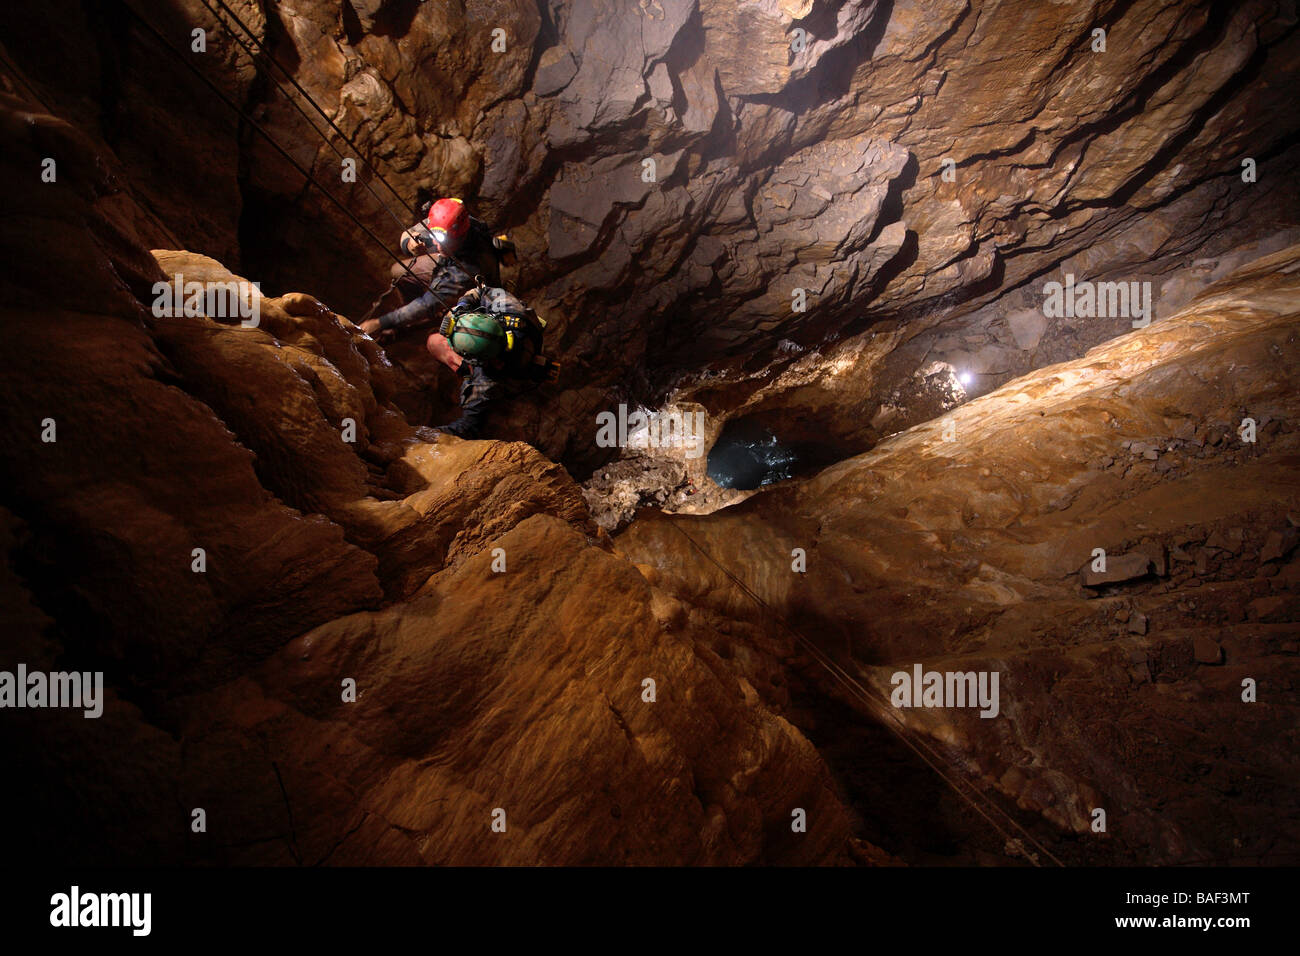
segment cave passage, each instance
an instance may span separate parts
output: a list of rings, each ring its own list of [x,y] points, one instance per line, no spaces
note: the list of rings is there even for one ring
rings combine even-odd
[[[894,918],[844,921],[869,934],[912,937],[918,900],[943,914],[923,926],[941,947],[943,932],[1051,939],[1159,923],[1247,928],[1268,921],[1238,874],[1300,862],[1300,21],[1294,0],[421,0],[10,3],[0,24],[0,313],[14,331],[39,328],[40,347],[0,351],[0,753],[22,770],[0,787],[1,861],[46,871],[54,924],[90,925],[78,870],[123,866],[167,875],[104,883],[97,924],[122,923],[124,897],[167,927],[204,926],[233,906],[323,903],[340,915],[300,926],[372,935],[356,889],[381,885],[379,904],[419,918],[387,878],[305,883],[291,874],[326,867],[907,867],[852,879],[874,911]],[[1129,868],[1209,867],[1193,919],[1120,892],[1152,881]],[[41,900],[0,893],[0,922],[43,924]],[[1073,869],[1071,887],[1050,878],[1002,882],[989,868]],[[489,894],[444,897],[463,922],[493,917]],[[168,897],[118,893],[122,883],[157,882]],[[918,883],[916,868],[961,867],[966,872]]]
[[[751,420],[739,419],[727,423],[709,454],[707,473],[720,487],[749,490],[792,477],[798,458],[793,448],[783,442],[768,429]]]
[[[822,441],[809,441],[789,437],[752,418],[739,418],[726,423],[717,441],[709,452],[707,470],[709,477],[721,487],[742,490],[751,490],[783,480],[812,473],[832,463],[855,454],[857,450]]]

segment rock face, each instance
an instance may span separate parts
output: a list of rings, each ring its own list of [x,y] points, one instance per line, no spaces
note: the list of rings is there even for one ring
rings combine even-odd
[[[571,477],[526,445],[420,436],[390,404],[392,369],[371,340],[309,295],[262,298],[257,328],[203,316],[153,314],[155,281],[238,281],[215,261],[189,253],[143,251],[113,215],[120,198],[75,131],[56,120],[7,112],[5,175],[19,176],[48,149],[59,154],[65,190],[6,193],[4,216],[27,227],[4,235],[3,320],[15,341],[39,328],[40,348],[5,352],[5,397],[4,668],[103,670],[108,702],[98,720],[65,711],[4,711],[5,758],[22,769],[23,789],[5,788],[6,812],[26,822],[15,849],[98,863],[804,863],[884,857],[858,840],[826,767],[809,741],[703,646],[693,622],[599,536]],[[74,295],[47,303],[45,274],[66,268],[81,276]],[[814,821],[803,834],[789,827],[795,809]],[[192,810],[205,812],[206,833],[191,832]]]
[[[1119,555],[1106,559],[1103,568],[1099,559],[1090,560],[1081,573],[1081,581],[1085,586],[1094,587],[1105,584],[1131,581],[1145,576],[1151,568],[1152,563],[1150,557],[1143,553],[1136,552]]]
[[[1300,848],[1290,809],[1296,805],[1295,633],[1300,621],[1300,563],[1278,554],[1300,502],[1295,466],[1299,449],[1296,321],[1300,318],[1300,245],[1232,275],[1168,320],[1021,379],[803,482],[753,496],[709,517],[637,520],[617,540],[621,554],[656,567],[664,588],[706,614],[741,619],[772,633],[771,619],[785,619],[887,700],[893,675],[921,663],[929,670],[1000,672],[1001,716],[986,720],[968,709],[897,710],[913,732],[944,747],[991,790],[1058,828],[1046,844],[1068,860],[1166,862],[1286,859]],[[803,676],[830,694],[844,693],[830,675],[807,662]],[[1105,574],[1090,575],[1087,564],[1098,547],[1111,556]],[[866,773],[862,752],[837,771],[842,779]],[[1239,429],[1244,418],[1269,423],[1248,442]],[[1161,448],[1157,461],[1130,452],[1135,442]],[[735,573],[763,604],[742,594],[720,569]],[[1097,807],[1108,814],[1106,834],[1091,831]],[[679,527],[710,557],[679,546]],[[851,799],[868,819],[873,812],[860,792]],[[805,552],[806,571],[793,567],[794,548]]]
[[[1292,8],[1272,1],[1033,4],[859,0],[639,0],[635,3],[318,0],[82,4],[59,0],[13,10],[5,25],[0,115],[4,135],[0,307],[11,345],[1,358],[0,667],[104,673],[104,712],[0,710],[0,743],[25,786],[0,788],[0,810],[22,824],[5,846],[89,863],[576,864],[1100,863],[1285,862],[1300,852],[1294,695],[1300,599],[1297,305],[1300,287],[1292,84],[1300,37]],[[565,376],[494,411],[487,441],[463,442],[428,430],[454,406],[455,382],[422,351],[423,332],[378,344],[355,326],[388,279],[385,251],[425,193],[463,195],[522,251],[507,281],[551,320],[547,340]],[[704,412],[706,446],[734,422],[801,440],[816,463],[761,491],[720,489],[680,446],[608,460],[595,416],[620,404]],[[915,669],[999,677],[996,711],[890,705],[897,676]],[[1153,322],[1046,310],[1048,282],[1150,283]],[[169,280],[232,286],[259,308],[254,324],[206,304],[190,315],[157,305]],[[278,66],[326,110],[333,127],[283,98]],[[969,788],[950,791],[909,745],[922,745]],[[987,829],[969,800],[996,807],[1009,832]]]
[[[592,416],[628,394],[642,402],[708,362],[745,392],[745,372],[771,363],[765,383],[786,369],[778,341],[813,349],[869,328],[913,342],[918,354],[896,353],[890,374],[864,368],[878,392],[903,387],[933,359],[970,368],[984,390],[1040,365],[1075,357],[1121,327],[1035,329],[1021,318],[1046,273],[1168,282],[1196,256],[1210,261],[1237,245],[1296,225],[1289,79],[1299,51],[1295,16],[1274,0],[1196,4],[1149,0],[1125,5],[851,0],[651,0],[627,4],[496,2],[414,4],[405,1],[151,4],[144,23],[115,3],[94,10],[63,0],[15,11],[11,27],[21,37],[63,36],[78,55],[71,69],[43,42],[14,44],[11,52],[63,113],[102,140],[141,204],[128,214],[152,246],[203,251],[277,292],[306,287],[348,315],[360,314],[386,282],[388,257],[251,127],[262,126],[377,235],[393,242],[420,190],[467,196],[485,219],[513,230],[523,255],[516,288],[553,320],[551,340],[567,361],[562,396],[535,396],[494,423],[495,433],[524,438],[573,468],[593,465]],[[250,118],[237,115],[161,43],[187,47],[194,27],[206,29],[206,49],[189,60]],[[321,105],[339,132],[298,98],[311,124],[275,86],[290,88],[277,63]],[[805,391],[779,397],[822,426],[826,401]],[[357,182],[343,181],[341,163],[359,152],[397,192],[395,196],[362,162]],[[852,453],[879,439],[832,422]],[[1241,181],[1245,159],[1255,163],[1258,182]]]

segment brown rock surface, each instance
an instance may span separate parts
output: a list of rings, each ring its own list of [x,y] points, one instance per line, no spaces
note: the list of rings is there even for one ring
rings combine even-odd
[[[1197,663],[1214,665],[1222,662],[1223,654],[1221,646],[1211,638],[1205,635],[1197,635],[1193,642],[1193,654]]]
[[[151,284],[165,275],[222,282],[235,278],[210,258],[160,251],[154,263],[112,221],[114,188],[97,170],[67,163],[77,202],[50,207],[50,193],[9,194],[4,211],[49,239],[40,267],[78,270],[80,300],[68,306],[42,305],[37,252],[5,232],[4,321],[14,339],[39,326],[40,349],[6,351],[3,372],[7,442],[0,462],[10,494],[5,530],[5,661],[104,670],[109,690],[104,717],[26,712],[3,724],[7,755],[24,768],[26,789],[5,794],[23,805],[25,840],[74,860],[105,862],[414,863],[828,863],[875,852],[850,841],[851,821],[815,748],[706,649],[684,614],[664,616],[665,599],[599,539],[573,479],[526,445],[420,438],[389,402],[392,370],[370,340],[308,295],[263,298],[256,329],[213,318],[152,314]],[[82,144],[67,125],[8,114],[7,176],[51,144],[75,158]],[[191,808],[207,812],[207,836],[189,833]],[[191,548],[206,548],[206,571],[191,571]],[[790,831],[794,809],[807,811],[807,833]],[[494,808],[506,809],[506,833],[491,831]],[[57,423],[57,441],[40,441],[45,417]],[[346,680],[355,681],[355,702],[344,702]],[[357,440],[340,437],[349,418]]]
[[[103,670],[109,689],[102,719],[64,711],[4,713],[0,741],[25,788],[0,788],[11,851],[92,863],[473,864],[1021,863],[1034,853],[1101,863],[1283,862],[1300,853],[1296,712],[1300,483],[1294,76],[1300,36],[1293,10],[1272,0],[1204,4],[663,0],[626,4],[286,0],[228,4],[396,188],[341,179],[338,156],[276,90],[269,60],[234,43],[231,18],[203,0],[89,4],[55,0],[10,11],[0,83],[1,174],[0,314],[10,346],[1,359],[0,664]],[[547,337],[566,377],[493,412],[490,441],[462,442],[419,428],[449,413],[455,382],[424,355],[421,331],[381,347],[352,325],[387,281],[387,256],[250,126],[255,120],[387,242],[425,189],[462,196],[517,239],[522,263],[507,279],[552,321]],[[797,477],[759,493],[720,488],[677,454],[604,460],[593,415],[620,402],[707,409],[709,442],[737,419],[798,435],[812,450]],[[1040,288],[1065,274],[1156,285],[1154,324],[1046,317]],[[915,666],[1001,675],[1000,713],[885,707],[893,675]],[[157,313],[154,282],[261,282],[260,323]],[[992,830],[893,735],[896,721],[1025,828],[1029,843]],[[202,25],[210,45],[188,60],[249,115],[240,121],[141,24],[181,46]],[[828,658],[862,685],[849,693],[817,663]],[[1090,579],[1089,556],[1100,546],[1118,569]],[[1095,24],[1106,24],[1107,52],[1089,48]],[[1245,156],[1258,160],[1258,184],[1240,178]],[[35,180],[53,156],[58,184]]]
[[[1081,571],[1081,578],[1083,585],[1091,587],[1105,584],[1124,582],[1145,576],[1151,569],[1151,558],[1146,554],[1138,551],[1107,557],[1104,570],[1093,570],[1093,562],[1089,561]]]
[[[1118,555],[1139,541],[1203,540],[1206,526],[1275,528],[1300,502],[1300,433],[1289,425],[1258,447],[1232,446],[1214,457],[1190,459],[1176,476],[1137,471],[1122,479],[1085,465],[1129,441],[1164,432],[1179,418],[1232,418],[1241,407],[1291,423],[1300,414],[1295,325],[1300,315],[1300,247],[1292,247],[1215,285],[1180,314],[1094,349],[1081,359],[1032,373],[802,482],[750,496],[744,503],[705,517],[636,521],[616,539],[621,554],[656,567],[662,587],[717,617],[744,618],[765,632],[783,618],[887,700],[890,675],[921,661],[928,668],[1001,672],[1001,717],[989,720],[954,710],[896,710],[914,732],[937,742],[1010,803],[1084,836],[1083,842],[1047,841],[1070,860],[1165,861],[1287,858],[1300,844],[1286,809],[1297,802],[1295,748],[1295,706],[1287,691],[1300,675],[1284,643],[1299,624],[1293,590],[1255,600],[1249,620],[1232,614],[1262,587],[1245,558],[1210,569],[1199,590],[1151,577],[1123,585],[1133,612],[1126,627],[1110,623],[1115,606],[1078,593],[1074,572],[1097,546]],[[738,591],[715,564],[680,544],[670,522],[685,531],[767,605],[762,607]],[[1195,672],[1192,649],[1211,637],[1229,651],[1225,666]],[[843,695],[838,684],[809,662],[801,675],[827,694]],[[860,752],[832,765],[843,779],[868,775]],[[1240,699],[1245,676],[1274,689],[1256,704]],[[1107,809],[1108,834],[1090,839],[1090,811]],[[888,812],[865,804],[861,789],[852,802],[868,821]],[[793,548],[807,553],[807,572],[791,572]],[[1145,638],[1124,634],[1138,618],[1152,624]],[[1134,647],[1141,649],[1141,680],[1132,673]],[[960,807],[945,822],[960,829]],[[942,441],[944,428],[955,428],[956,441]],[[791,641],[777,628],[771,640]]]
[[[709,410],[722,417],[755,396],[835,434],[853,453],[923,418],[905,416],[890,428],[835,409],[903,387],[935,360],[966,368],[984,391],[1034,367],[1071,358],[1124,329],[1124,322],[1025,324],[1042,280],[1064,274],[1156,282],[1164,316],[1202,285],[1187,267],[1194,256],[1207,280],[1231,272],[1235,247],[1294,226],[1295,111],[1288,109],[1299,38],[1294,16],[1274,0],[1204,4],[1149,0],[1124,5],[853,1],[793,3],[680,0],[605,5],[476,0],[462,5],[306,0],[227,4],[397,190],[395,197],[362,166],[358,183],[341,182],[338,155],[311,126],[324,130],[346,157],[354,151],[309,108],[310,125],[274,86],[286,81],[216,3],[129,4],[175,45],[206,28],[208,53],[191,58],[206,77],[276,137],[375,233],[393,242],[421,188],[467,196],[490,222],[514,230],[522,254],[517,289],[553,320],[551,339],[566,358],[565,401],[537,395],[494,420],[495,433],[530,440],[555,460],[586,468],[600,460],[590,444],[591,416],[627,395],[652,403],[683,374],[710,362],[734,393]],[[104,161],[125,174],[139,203],[123,209],[152,247],[200,250],[277,291],[306,288],[348,314],[359,314],[386,282],[389,258],[258,134],[232,138],[237,116],[118,3],[94,8],[62,0],[14,10],[16,37],[62,36],[59,52],[40,42],[13,43],[10,52],[58,111],[104,142]],[[769,387],[792,360],[780,341],[817,351],[850,336],[837,381]],[[879,369],[880,355],[855,337],[869,327],[911,346]],[[1242,157],[1257,159],[1259,183],[1241,182]],[[405,353],[417,377],[431,374],[418,347]],[[792,310],[792,290],[806,290],[808,311]],[[1109,36],[1104,53],[1092,49],[1098,23]]]

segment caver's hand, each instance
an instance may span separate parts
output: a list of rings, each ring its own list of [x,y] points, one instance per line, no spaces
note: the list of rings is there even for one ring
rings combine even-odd
[[[430,248],[428,240],[421,233],[408,229],[403,235],[400,243],[403,251],[410,256],[418,256],[426,254]]]

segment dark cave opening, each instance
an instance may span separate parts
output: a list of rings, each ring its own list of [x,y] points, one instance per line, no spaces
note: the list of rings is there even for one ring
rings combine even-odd
[[[1300,200],[1289,168],[1300,155],[1300,124],[1287,96],[1300,28],[1284,4],[960,5],[822,0],[801,3],[445,4],[392,0],[237,5],[56,1],[7,18],[0,41],[6,180],[0,297],[14,330],[39,329],[39,347],[9,349],[0,509],[0,740],[22,772],[0,801],[19,831],[10,856],[67,865],[384,866],[1199,866],[1295,860],[1300,773],[1284,691],[1300,676],[1300,338]],[[377,320],[412,290],[386,287],[418,207],[455,196],[500,244],[482,272],[543,319],[547,380],[495,351],[452,357],[441,308],[397,327]],[[242,278],[264,287],[256,330],[156,301],[157,277],[217,286]],[[996,677],[997,713],[974,713],[969,698],[893,700],[884,688],[918,670],[956,681]],[[1153,329],[1133,327],[1129,308],[1049,310],[1049,284],[1149,291]],[[467,245],[463,272],[442,261],[449,305],[479,284]],[[477,407],[483,426],[467,440],[444,426]],[[94,686],[102,722],[66,694]]]
[[[742,490],[751,490],[795,477],[806,476],[855,453],[852,449],[829,442],[792,436],[789,429],[767,424],[766,418],[746,417],[728,421],[708,455],[708,476],[721,487]]]

